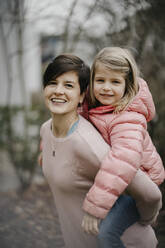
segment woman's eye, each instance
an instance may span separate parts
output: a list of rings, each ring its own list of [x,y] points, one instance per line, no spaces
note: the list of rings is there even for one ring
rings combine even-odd
[[[49,85],[57,85],[57,82],[55,81],[51,81],[50,80]]]
[[[68,83],[64,85],[68,88],[73,88],[73,85],[69,83]]]

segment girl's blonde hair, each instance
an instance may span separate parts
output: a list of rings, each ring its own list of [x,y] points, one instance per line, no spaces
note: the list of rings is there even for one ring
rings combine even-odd
[[[137,94],[138,90],[138,84],[137,79],[139,75],[139,71],[136,63],[130,51],[129,50],[118,47],[105,47],[97,54],[94,60],[93,64],[91,68],[90,92],[90,101],[92,106],[96,106],[97,101],[94,95],[93,86],[94,88],[94,81],[95,73],[97,69],[97,67],[100,63],[104,65],[105,65],[106,68],[124,73],[125,77],[126,86],[125,93],[123,97],[119,102],[114,105],[115,107],[115,112],[118,112],[124,110],[132,98]]]

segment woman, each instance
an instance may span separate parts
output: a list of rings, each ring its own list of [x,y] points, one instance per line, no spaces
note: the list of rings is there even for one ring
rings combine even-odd
[[[98,241],[96,236],[87,234],[82,231],[81,223],[84,215],[82,208],[82,204],[87,192],[93,184],[96,175],[99,169],[101,161],[108,151],[109,147],[98,132],[89,122],[79,115],[77,111],[78,107],[83,101],[84,95],[90,79],[90,70],[81,59],[73,55],[64,54],[55,58],[48,66],[44,74],[44,78],[43,82],[45,103],[51,113],[52,118],[43,124],[41,128],[42,150],[42,164],[43,172],[48,182],[55,201],[66,248],[71,248],[75,247],[84,248],[98,247]],[[140,248],[155,248],[157,241],[151,226],[144,227],[137,224],[126,230],[122,238],[125,246],[129,248],[133,247]]]

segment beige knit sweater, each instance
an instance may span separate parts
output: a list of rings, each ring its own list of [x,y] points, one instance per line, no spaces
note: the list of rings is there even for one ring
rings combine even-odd
[[[80,116],[79,119],[79,123],[77,129],[71,134],[65,138],[56,138],[51,131],[51,119],[44,123],[41,128],[41,135],[43,150],[43,173],[48,182],[54,198],[58,213],[66,248],[98,248],[98,241],[96,236],[85,234],[82,229],[81,224],[84,213],[82,209],[82,204],[87,192],[88,192],[94,181],[95,176],[99,168],[101,161],[109,149],[109,147],[94,127],[86,120]],[[123,236],[123,240],[127,248],[155,248],[157,241],[154,232],[150,226],[144,227],[141,226],[136,223],[136,224],[128,229]]]

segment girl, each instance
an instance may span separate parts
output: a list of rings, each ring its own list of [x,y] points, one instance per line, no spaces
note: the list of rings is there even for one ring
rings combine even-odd
[[[100,226],[99,234],[100,246],[108,248],[113,247],[125,247],[120,238],[125,229],[132,224],[139,218],[138,213],[131,214],[125,211],[127,206],[127,198],[130,196],[121,195],[126,188],[129,194],[135,199],[141,218],[141,223],[150,223],[155,219],[161,206],[161,196],[157,193],[157,197],[152,199],[152,193],[156,192],[156,186],[163,182],[165,174],[161,159],[154,147],[147,131],[147,122],[153,118],[155,110],[152,97],[145,82],[138,77],[138,68],[132,56],[128,50],[117,47],[110,47],[102,49],[95,58],[91,71],[91,76],[89,106],[89,111],[87,112],[88,105],[84,104],[84,113],[99,131],[105,140],[111,147],[110,151],[103,161],[94,183],[87,195],[82,208],[89,214],[85,214],[82,224],[84,230],[89,233],[97,233],[99,220],[102,219]],[[144,204],[140,200],[141,195],[144,200],[146,196],[146,207],[143,210]],[[132,207],[136,205],[132,198]],[[151,198],[149,203],[147,198]],[[140,167],[141,171],[137,171]]]

